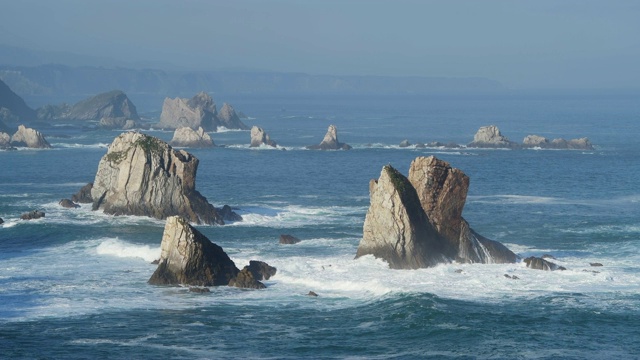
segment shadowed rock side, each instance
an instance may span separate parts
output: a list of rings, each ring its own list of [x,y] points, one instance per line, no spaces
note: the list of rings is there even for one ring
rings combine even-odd
[[[128,132],[117,136],[109,147],[106,155],[101,159],[91,191],[94,210],[102,209],[106,214],[148,216],[160,219],[175,215],[180,215],[195,223],[224,224],[223,218],[218,212],[195,188],[195,180],[199,160],[184,150],[177,151],[160,139],[136,132]]]
[[[517,261],[517,256],[500,243],[486,238],[473,231],[463,217],[462,213],[469,187],[469,178],[461,170],[453,168],[446,162],[431,156],[429,157],[418,157],[412,161],[409,173],[409,180],[416,190],[428,219],[442,237],[448,241],[457,250],[456,261],[472,263],[510,263]]]
[[[19,125],[17,132],[11,137],[11,145],[17,147],[40,148],[51,148],[51,146],[44,137],[41,133],[34,129],[27,128],[23,125]]]
[[[91,195],[91,191],[93,187],[93,183],[88,183],[88,184],[82,187],[76,194],[72,195],[71,200],[72,201],[76,203],[93,203],[93,199]]]
[[[36,119],[36,112],[27,105],[23,99],[9,88],[10,87],[1,80],[0,81],[0,131],[3,131],[3,125],[19,122],[32,121]],[[7,131],[6,127],[4,130]]]
[[[388,262],[390,267],[396,269],[412,269],[435,266],[439,263],[450,262],[455,257],[455,250],[440,236],[429,222],[421,207],[418,195],[408,179],[390,165],[386,165],[383,169],[378,180],[370,180],[370,192],[371,204],[366,216],[363,228],[363,236],[357,251],[356,258],[366,255],[371,254]]]
[[[338,142],[337,128],[333,125],[330,125],[326,134],[322,142],[318,145],[312,145],[307,147],[308,149],[319,150],[349,150],[353,148],[350,145]]]
[[[195,130],[201,127],[206,131],[217,131],[217,127],[223,126],[229,129],[234,129],[247,130],[248,128],[239,118],[232,106],[223,103],[223,107],[218,114],[216,105],[211,96],[204,92],[200,92],[190,99],[182,98],[177,98],[173,99],[167,98],[164,101],[162,111],[160,118],[159,127],[165,129],[175,129],[184,127],[188,127]]]
[[[363,236],[357,251],[356,258],[367,254],[371,254],[388,262],[390,267],[398,269],[428,267],[443,263],[454,261],[473,263],[509,263],[517,261],[517,256],[503,245],[477,234],[461,216],[468,190],[469,178],[458,169],[452,169],[449,164],[434,157],[419,157],[411,163],[409,180],[389,165],[384,167],[379,179],[370,181],[370,192],[371,204],[367,213],[363,229]]]
[[[202,148],[213,147],[215,146],[213,141],[209,134],[206,133],[202,127],[198,127],[198,129],[194,130],[188,127],[183,127],[175,130],[173,137],[170,143],[173,146],[181,147]]]
[[[474,136],[474,140],[467,147],[486,148],[518,148],[521,146],[517,143],[510,141],[507,137],[503,136],[497,126],[492,125],[480,127]]]
[[[270,139],[270,136],[261,128],[254,125],[251,129],[251,140],[250,147],[260,147],[261,145],[265,145],[275,147],[277,146],[276,142]]]
[[[235,278],[239,270],[221,247],[213,243],[188,223],[187,219],[177,216],[171,216],[166,220],[161,246],[161,255],[158,267],[147,283],[154,285],[172,285],[213,286],[228,285],[231,279]]]

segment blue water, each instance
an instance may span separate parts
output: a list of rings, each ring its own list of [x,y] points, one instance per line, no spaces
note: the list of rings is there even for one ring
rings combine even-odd
[[[253,259],[264,260],[279,270],[260,292],[216,287],[208,295],[189,293],[186,288],[153,287],[145,283],[156,268],[149,263],[159,256],[163,221],[139,217],[114,217],[91,211],[89,204],[72,211],[56,205],[94,178],[99,160],[118,131],[86,131],[69,125],[42,129],[54,149],[0,152],[0,246],[0,358],[374,358],[478,358],[623,359],[640,357],[640,190],[637,185],[640,174],[640,98],[632,95],[564,94],[473,97],[235,97],[223,99],[252,117],[244,122],[263,127],[280,146],[278,150],[249,148],[249,131],[211,133],[215,143],[226,147],[188,150],[200,159],[196,188],[216,206],[227,204],[238,208],[245,221],[224,226],[199,226],[200,231],[222,247],[240,268]],[[368,184],[389,163],[406,174],[413,158],[432,154],[470,175],[471,185],[463,215],[478,233],[500,241],[522,256],[552,254],[567,272],[544,272],[527,269],[523,264],[486,265],[451,264],[411,271],[389,270],[384,262],[370,257],[353,260],[369,203]],[[399,148],[400,141],[469,143],[480,126],[497,124],[504,135],[519,143],[528,134],[566,138],[587,137],[597,146],[594,151],[442,149]],[[308,151],[303,147],[320,142],[329,124],[337,125],[340,140],[355,147],[350,151]],[[28,222],[18,220],[20,214],[35,209],[45,210],[46,218]],[[279,234],[291,234],[303,240],[296,245],[278,245]],[[152,130],[146,132],[168,141],[173,133]],[[152,122],[159,114],[160,103],[145,114]],[[305,296],[310,290],[320,294],[317,298]],[[520,280],[505,279],[504,274],[516,275]],[[590,267],[590,262],[601,262],[604,267]]]

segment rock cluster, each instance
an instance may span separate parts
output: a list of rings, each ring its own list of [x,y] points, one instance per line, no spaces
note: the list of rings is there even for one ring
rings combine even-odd
[[[250,261],[250,265],[245,267],[240,271],[221,247],[213,243],[195,228],[190,225],[186,219],[178,216],[167,217],[161,245],[161,254],[157,268],[148,282],[154,285],[180,285],[203,286],[217,286],[226,285],[243,288],[262,289],[266,286],[258,280],[268,279],[276,273],[276,269],[261,261]]]
[[[239,118],[232,107],[225,103],[219,113],[211,96],[204,92],[200,92],[190,99],[182,98],[165,98],[158,126],[164,129],[175,129],[184,127],[188,127],[195,130],[201,127],[206,131],[216,131],[220,125],[229,129],[234,129],[247,130],[248,128]]]
[[[59,201],[59,205],[65,208],[79,208],[80,206],[72,201],[72,200],[67,199],[63,199]]]
[[[51,146],[44,137],[41,133],[34,129],[25,127],[24,125],[20,125],[17,132],[11,137],[11,145],[18,147],[41,148],[51,148]]]
[[[224,219],[218,212],[195,188],[195,179],[199,161],[195,156],[183,150],[177,151],[160,139],[137,132],[127,132],[117,136],[108,149],[107,153],[100,161],[91,192],[94,210],[102,209],[106,214],[148,216],[160,219],[175,215],[180,215],[195,223],[224,224]]]
[[[412,269],[432,266],[442,263],[454,261],[474,263],[508,263],[517,261],[517,256],[500,243],[483,237],[472,230],[467,222],[461,216],[469,185],[469,179],[461,170],[451,168],[447,162],[431,157],[417,157],[411,164],[409,178],[405,177],[390,165],[383,167],[379,180],[371,180],[370,185],[371,204],[367,213],[363,229],[363,236],[357,251],[356,258],[364,255],[371,254],[388,262],[390,267],[400,269],[407,268]]]
[[[523,140],[522,146],[526,148],[558,149],[565,149],[588,150],[593,150],[594,148],[588,138],[583,138],[567,140],[560,138],[554,139],[551,141],[544,137],[536,135],[527,135]]]
[[[276,147],[277,145],[275,141],[271,140],[270,136],[261,128],[254,125],[251,129],[251,140],[250,147],[259,147],[263,145],[267,146]]]
[[[480,127],[474,136],[474,140],[467,147],[488,148],[518,148],[519,146],[517,143],[510,141],[507,137],[503,136],[497,126],[492,125]]]
[[[337,129],[334,125],[330,125],[326,134],[322,141],[319,145],[315,145],[309,146],[306,148],[317,150],[349,150],[353,148],[349,145],[344,143],[340,143],[338,140]]]
[[[480,127],[474,137],[474,141],[467,145],[468,147],[485,148],[505,148],[509,149],[530,148],[555,149],[566,149],[593,150],[594,148],[590,141],[586,138],[566,140],[562,138],[553,139],[551,141],[544,137],[536,135],[529,135],[524,138],[522,144],[510,141],[509,139],[502,135],[498,127],[494,125]]]
[[[542,258],[532,256],[525,259],[524,260],[527,267],[533,269],[550,271],[559,270],[565,270],[567,269],[554,263],[546,260]]]
[[[202,127],[198,127],[198,129],[194,130],[189,127],[182,127],[175,130],[173,137],[170,143],[173,146],[180,147],[201,148],[214,147],[215,145],[210,135],[206,133]]]
[[[20,218],[23,220],[31,220],[38,219],[44,217],[45,217],[45,213],[39,210],[34,210],[27,213],[22,214]]]

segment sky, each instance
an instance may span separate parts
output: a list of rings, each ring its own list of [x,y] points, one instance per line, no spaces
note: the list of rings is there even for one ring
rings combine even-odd
[[[60,51],[115,59],[134,64],[152,64],[157,67],[170,66],[193,70],[248,69],[316,74],[347,75],[466,77],[483,77],[499,81],[508,87],[518,89],[583,89],[640,88],[640,1],[546,0],[525,1],[509,0],[464,1],[460,0],[305,0],[183,0],[0,0],[0,44],[15,46],[42,51]]]

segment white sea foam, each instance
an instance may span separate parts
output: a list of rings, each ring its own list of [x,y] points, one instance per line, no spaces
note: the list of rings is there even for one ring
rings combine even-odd
[[[120,257],[129,257],[140,258],[149,262],[156,260],[160,257],[160,247],[152,247],[148,245],[138,245],[119,240],[120,239],[107,238],[98,245],[95,252],[99,255],[110,255]]]
[[[248,131],[250,130],[234,129],[229,129],[223,126],[218,126],[216,132],[218,133],[235,132],[239,132]]]
[[[61,148],[82,149],[92,149],[107,148],[111,144],[107,143],[99,143],[89,144],[69,143],[52,143],[54,144],[50,144],[55,148]]]
[[[324,223],[330,224],[339,223],[343,224],[350,221],[355,222],[362,222],[363,217],[366,212],[367,206],[353,207],[342,207],[338,206],[324,207],[305,207],[297,205],[287,205],[282,207],[245,206],[236,211],[243,217],[243,221],[230,224],[232,226],[259,226],[280,228],[283,227],[299,227],[317,224],[320,220]]]

